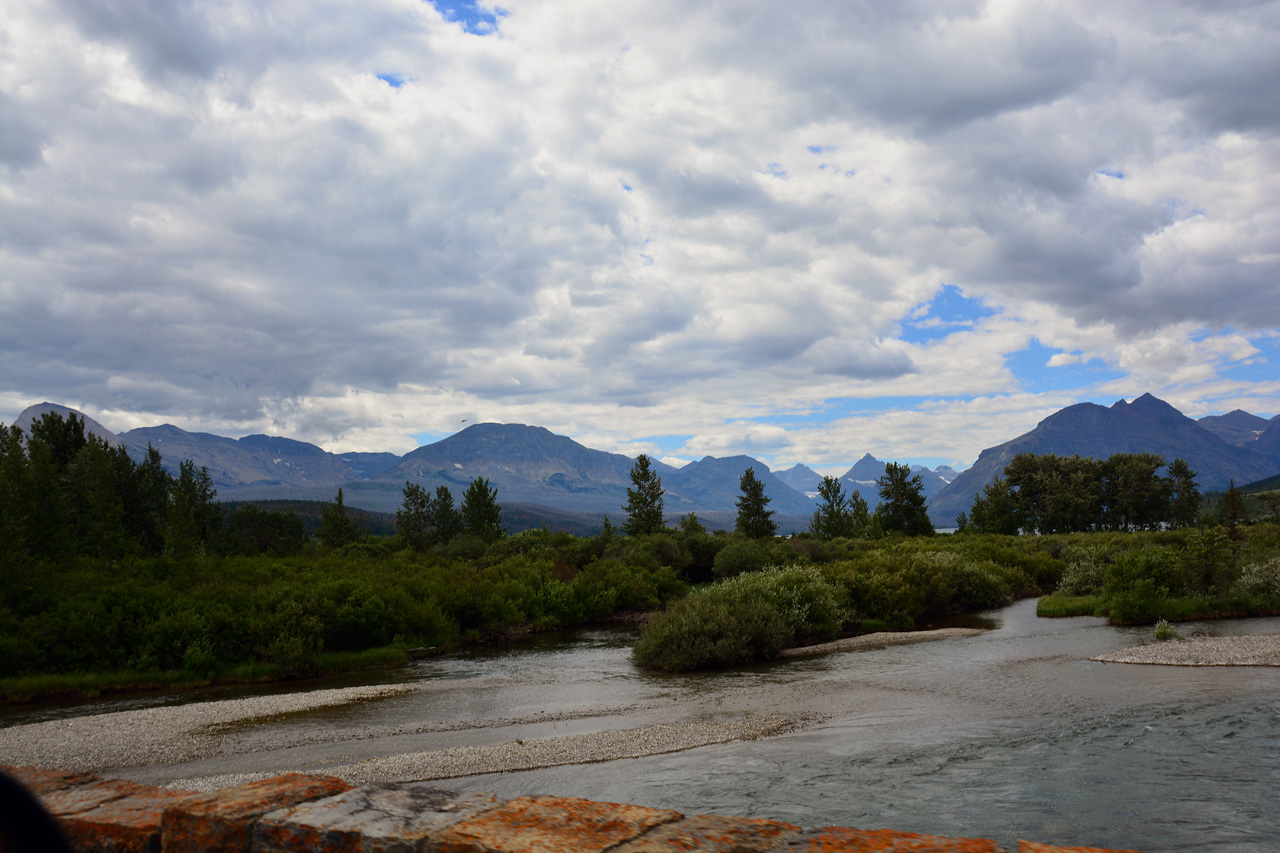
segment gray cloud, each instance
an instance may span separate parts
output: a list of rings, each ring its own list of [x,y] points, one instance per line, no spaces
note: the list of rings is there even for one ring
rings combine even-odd
[[[6,197],[0,228],[0,346],[8,395],[88,401],[106,410],[185,413],[254,429],[265,423],[356,431],[409,404],[424,419],[447,406],[544,406],[578,422],[605,423],[604,403],[651,410],[655,429],[678,432],[673,416],[704,425],[739,416],[738,400],[819,400],[858,383],[897,396],[898,382],[959,393],[1011,393],[1006,372],[965,369],[894,339],[903,319],[946,280],[1036,323],[1042,339],[1095,327],[1118,348],[1184,326],[1264,332],[1280,327],[1276,282],[1280,96],[1280,3],[1066,4],[1055,7],[971,2],[744,4],[707,7],[652,1],[606,19],[571,4],[515,4],[496,38],[468,35],[425,4],[64,2],[48,7],[20,2],[3,25],[7,70],[0,78],[0,177]],[[973,335],[966,345],[997,362],[1028,335]],[[681,415],[659,414],[664,399],[686,400]]]

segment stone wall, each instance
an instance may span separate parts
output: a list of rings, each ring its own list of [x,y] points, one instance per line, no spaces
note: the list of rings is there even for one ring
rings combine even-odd
[[[677,811],[551,796],[529,796],[507,801],[486,794],[449,792],[428,783],[385,784],[355,788],[334,777],[290,774],[208,793],[173,791],[93,775],[27,767],[8,767],[4,770],[27,787],[60,822],[75,851],[182,853],[189,851],[323,851],[327,853],[410,853],[414,851],[449,853],[675,853],[679,851],[718,851],[722,853],[834,853],[838,851],[988,852],[1004,850],[993,841],[835,827],[811,830],[775,821],[705,815],[687,816]],[[1136,853],[1077,847],[1059,847],[1020,840],[1018,853]],[[8,853],[1,838],[0,853]]]

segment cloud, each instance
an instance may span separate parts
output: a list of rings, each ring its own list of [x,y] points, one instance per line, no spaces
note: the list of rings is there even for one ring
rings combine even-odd
[[[748,451],[835,466],[851,446],[924,450],[931,429],[941,455],[961,461],[1057,403],[1131,388],[1175,395],[1190,405],[1241,399],[1232,377],[1280,324],[1274,291],[1280,247],[1278,4],[1037,4],[945,0],[906,4],[629,4],[602,16],[586,3],[434,4],[401,0],[204,4],[19,0],[0,24],[0,204],[0,401],[53,399],[119,415],[228,432],[281,431],[337,447],[409,449],[413,435],[450,433],[461,416],[538,423],[619,447],[650,441],[656,456]],[[1037,338],[1060,373],[1102,365],[1118,374],[1070,390],[1040,385],[1010,360]],[[835,416],[847,400],[897,399],[885,414]],[[990,417],[967,400],[1011,401],[1016,411]],[[943,311],[964,291],[960,314]]]

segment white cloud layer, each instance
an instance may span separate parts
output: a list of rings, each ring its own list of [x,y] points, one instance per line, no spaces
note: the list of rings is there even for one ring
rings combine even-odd
[[[1233,407],[1280,411],[1280,390],[1227,375],[1260,362],[1280,323],[1280,3],[925,2],[893,4],[643,3],[508,2],[493,35],[477,36],[420,0],[228,3],[14,0],[0,23],[0,405],[5,420],[42,398],[82,407],[120,428],[166,421],[211,431],[285,433],[336,449],[411,449],[414,435],[454,433],[463,419],[537,423],[598,447],[681,458],[738,453],[840,469],[863,453],[964,462],[1072,401],[1150,391],[1198,415]],[[1053,369],[1105,364],[1106,377],[1069,388],[1039,385],[1009,362],[1035,338]],[[921,311],[948,282],[995,313],[946,325]],[[845,416],[837,400],[899,400]],[[940,333],[923,343],[902,333],[909,318]]]

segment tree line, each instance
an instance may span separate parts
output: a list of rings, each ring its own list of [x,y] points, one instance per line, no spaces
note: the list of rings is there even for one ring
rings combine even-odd
[[[12,565],[18,561],[62,565],[87,557],[107,572],[124,559],[161,556],[180,561],[203,554],[244,555],[297,553],[308,539],[304,524],[295,513],[268,511],[247,503],[226,513],[207,469],[189,459],[180,461],[176,476],[167,471],[159,451],[150,445],[143,460],[135,462],[125,449],[89,432],[80,416],[47,412],[33,422],[28,436],[19,426],[0,424],[0,560],[0,565]]]
[[[888,533],[911,535],[931,535],[935,531],[927,515],[922,477],[912,474],[906,464],[889,463],[883,476],[876,481],[881,501],[873,515],[858,491],[846,496],[838,478],[824,476],[818,488],[820,502],[811,519],[809,532],[820,539],[853,538],[871,538]],[[626,516],[622,529],[627,535],[646,535],[660,533],[665,529],[663,498],[665,491],[648,455],[640,454],[630,473],[632,484],[627,490],[628,502],[623,506]],[[740,495],[736,500],[735,532],[748,539],[764,539],[776,536],[778,527],[768,506],[771,500],[765,493],[763,484],[750,467],[740,477]],[[697,514],[691,514],[694,524]]]
[[[968,515],[961,513],[957,519],[958,530],[1013,535],[1021,532],[1039,534],[1103,531],[1129,531],[1194,526],[1200,511],[1201,497],[1195,473],[1184,459],[1176,459],[1166,467],[1162,455],[1151,453],[1118,453],[1102,460],[1074,455],[1019,453],[1009,462],[1002,474],[976,495]]]
[[[6,542],[0,560],[30,559],[62,562],[77,557],[93,557],[108,571],[115,560],[137,554],[185,556],[200,550],[216,535],[221,523],[221,509],[215,500],[216,491],[207,470],[186,459],[175,478],[164,469],[160,453],[151,446],[142,462],[135,462],[124,449],[86,431],[84,421],[73,413],[66,418],[50,411],[32,423],[29,438],[19,427],[0,424],[0,537]]]

